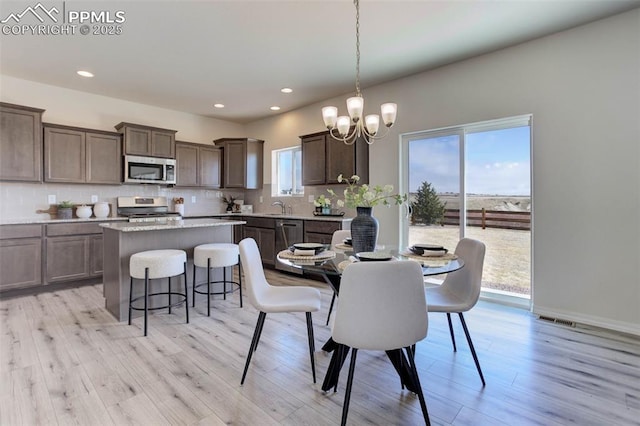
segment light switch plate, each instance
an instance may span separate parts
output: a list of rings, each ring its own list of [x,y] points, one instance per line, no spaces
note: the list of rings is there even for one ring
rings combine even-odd
[[[96,195],[92,195],[91,198],[91,203],[95,203],[98,202],[98,196]]]
[[[191,197],[191,203],[196,203],[196,197],[195,195]]]
[[[48,195],[48,204],[56,204],[56,195]]]
[[[314,203],[314,197],[313,195],[309,195],[308,198],[308,202],[312,203],[313,201]]]
[[[259,202],[262,203],[263,203],[263,196],[260,196],[259,198]]]

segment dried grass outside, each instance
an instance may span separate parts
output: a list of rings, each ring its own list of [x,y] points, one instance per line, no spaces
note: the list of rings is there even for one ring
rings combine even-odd
[[[523,295],[530,295],[531,283],[531,235],[530,231],[489,228],[483,229],[479,227],[467,227],[466,236],[484,242],[486,247],[483,275],[483,287]],[[453,251],[459,239],[459,226],[419,225],[411,225],[409,229],[409,244],[424,243],[441,245]]]

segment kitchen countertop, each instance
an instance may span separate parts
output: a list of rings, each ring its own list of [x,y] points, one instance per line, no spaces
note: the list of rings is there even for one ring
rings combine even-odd
[[[182,220],[177,220],[160,223],[156,222],[148,223],[150,222],[137,223],[123,222],[103,223],[99,226],[120,232],[131,232],[150,231],[161,230],[184,229],[204,227],[213,227],[222,226],[241,225],[247,222],[245,222],[240,220],[236,221],[215,219],[211,218],[207,219],[192,219],[186,218]]]
[[[305,220],[332,221],[339,222],[350,221],[354,218],[343,216],[319,216],[296,214],[285,214],[259,213],[255,212],[253,213],[217,213],[206,215],[201,215],[185,216],[184,219],[224,218],[247,217],[260,217],[278,219],[292,219]],[[0,225],[42,224],[67,223],[96,222],[127,222],[127,217],[115,216],[117,217],[95,218],[51,219],[34,218],[26,219],[10,219],[0,221]]]

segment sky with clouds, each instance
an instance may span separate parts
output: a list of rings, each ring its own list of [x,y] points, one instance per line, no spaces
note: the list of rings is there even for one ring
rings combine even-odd
[[[503,195],[530,195],[530,134],[529,127],[514,128],[466,134],[466,192],[470,194]],[[431,183],[439,193],[449,192],[458,193],[460,180],[459,139],[458,135],[452,135],[413,141],[409,144],[409,166],[410,174],[409,181],[410,191],[415,192],[424,181]]]

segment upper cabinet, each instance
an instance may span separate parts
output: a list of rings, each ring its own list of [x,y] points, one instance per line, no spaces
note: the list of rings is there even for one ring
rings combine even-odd
[[[361,178],[360,183],[367,183],[369,179],[369,145],[361,138],[351,145],[347,145],[340,141],[333,139],[327,131],[301,136],[302,162],[302,185],[320,185],[337,183],[337,176],[341,174],[346,178],[356,174]]]
[[[43,127],[44,131],[44,180],[48,182],[71,183],[116,184],[121,183],[122,173],[121,148],[121,136],[116,133],[51,124],[45,123]]]
[[[223,154],[223,188],[251,189],[260,189],[263,185],[263,159],[264,141],[255,139],[245,138],[221,138],[214,141],[215,145],[222,148]]]
[[[176,130],[164,129],[123,122],[115,126],[118,131],[123,134],[124,140],[124,154],[129,155],[134,155],[167,158],[175,158],[175,138]]]
[[[222,176],[222,154],[221,149],[213,146],[176,141],[176,148],[177,174],[177,186],[184,187],[197,187],[220,188]]]
[[[0,103],[0,180],[25,181],[42,181],[42,126],[41,117],[45,110],[4,103]]]

